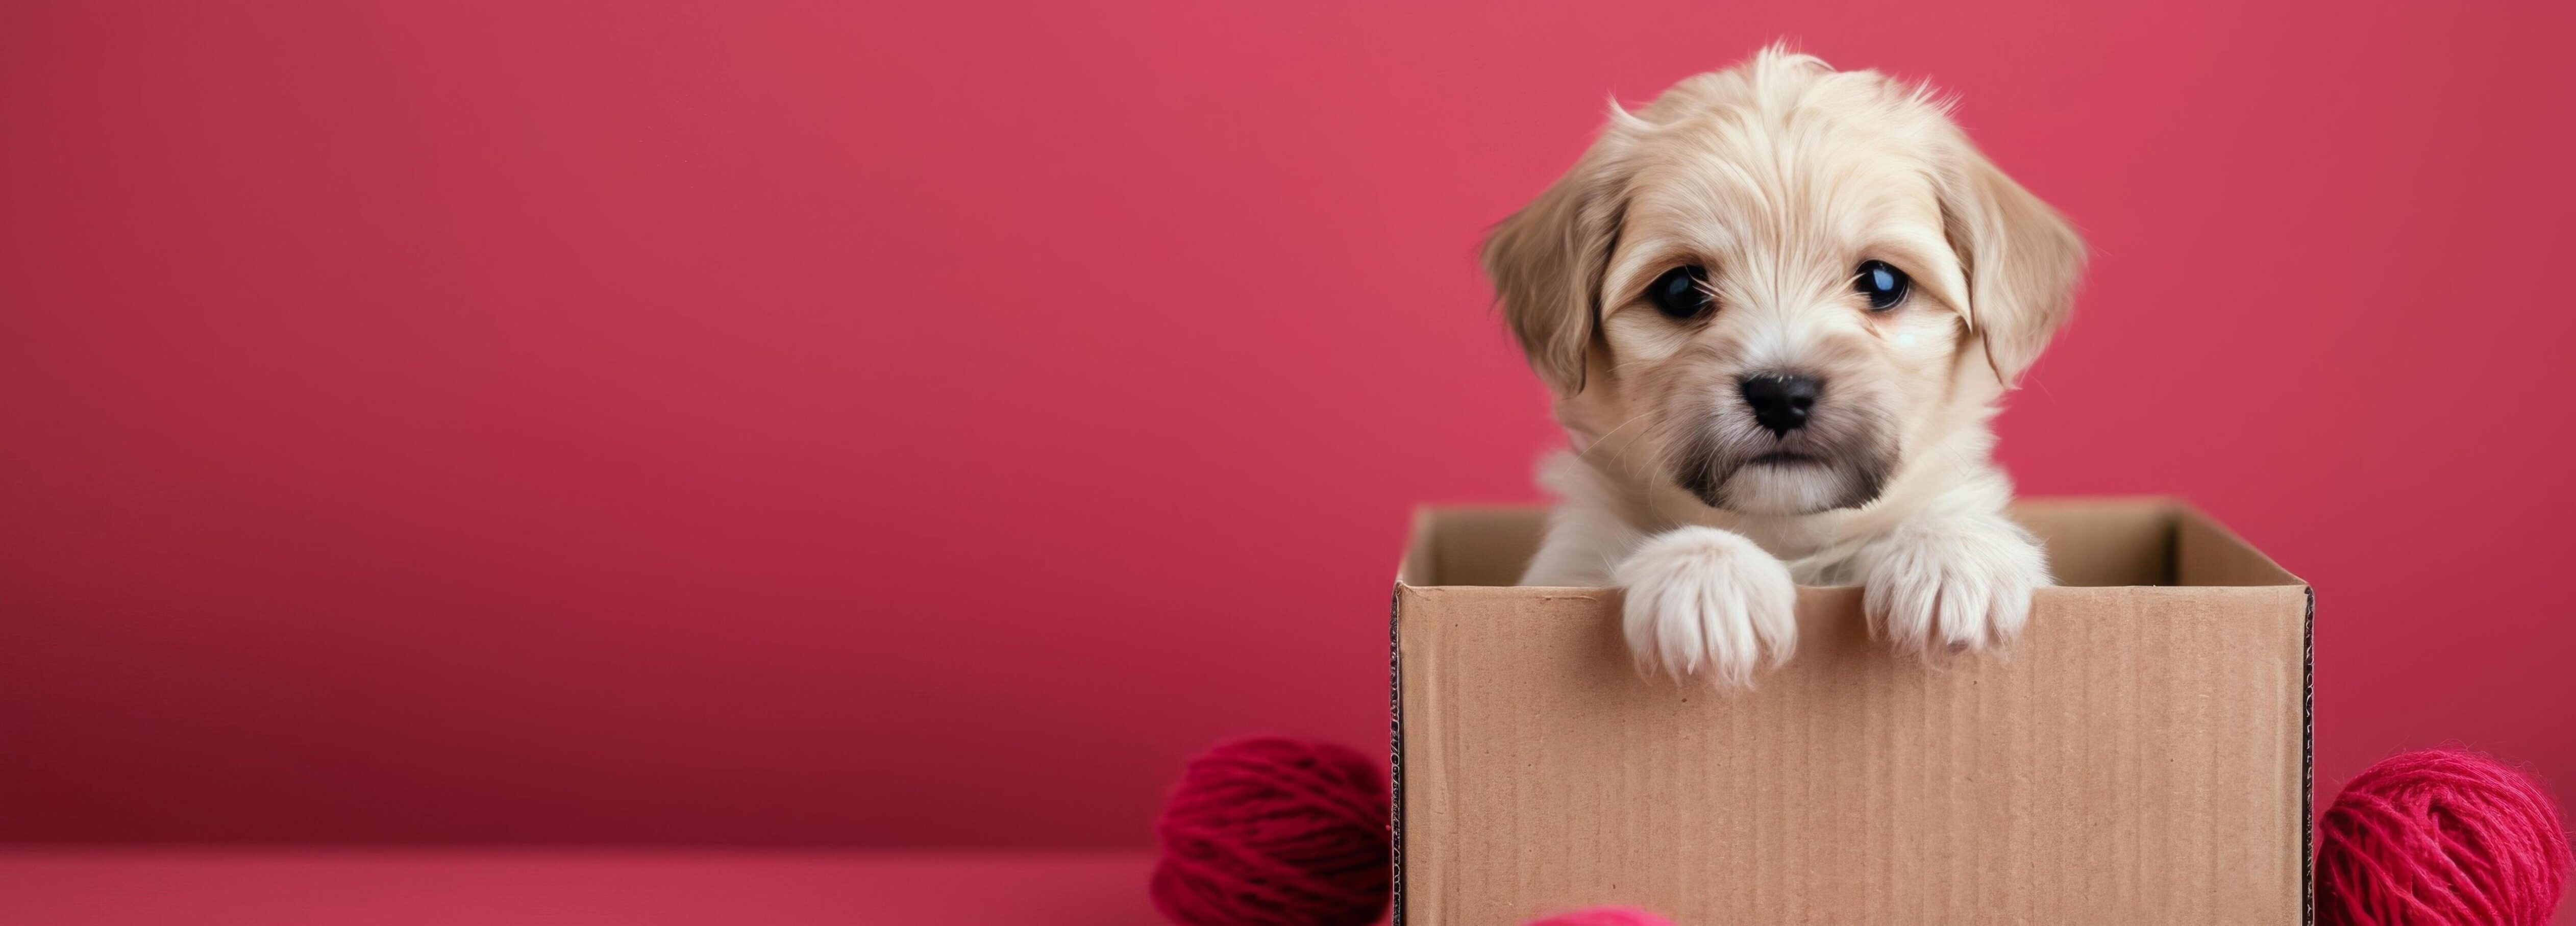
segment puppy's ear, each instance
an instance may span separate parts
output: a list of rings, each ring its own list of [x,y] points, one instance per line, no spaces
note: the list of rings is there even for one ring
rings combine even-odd
[[[1482,263],[1495,288],[1504,319],[1525,352],[1533,369],[1561,396],[1581,392],[1586,382],[1587,360],[1601,315],[1600,293],[1607,262],[1616,244],[1622,207],[1612,199],[1608,149],[1611,143],[1607,138],[1534,201],[1498,224],[1483,244]]]
[[[2053,209],[2013,181],[1962,139],[1942,184],[1941,203],[1947,241],[1963,263],[1969,291],[1965,318],[1999,380],[2009,388],[2016,385],[2072,311],[2074,294],[2086,261],[2086,247],[2076,231]]]

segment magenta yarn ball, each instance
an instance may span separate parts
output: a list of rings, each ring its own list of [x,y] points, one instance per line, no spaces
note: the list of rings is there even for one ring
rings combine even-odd
[[[1548,917],[1530,922],[1525,926],[1674,926],[1669,920],[1661,916],[1637,909],[1620,907],[1600,907]]]
[[[2376,764],[2348,783],[2320,820],[2317,877],[2318,922],[2324,926],[2546,926],[2556,910],[2572,863],[2567,829],[2550,795],[2527,775],[2480,754],[2458,750],[2428,750],[2397,755]]]

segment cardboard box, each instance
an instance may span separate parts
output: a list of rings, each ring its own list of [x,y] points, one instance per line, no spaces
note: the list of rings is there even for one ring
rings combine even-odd
[[[1394,593],[1396,923],[1491,926],[1597,903],[1637,904],[1691,926],[1798,923],[2293,924],[2307,918],[2312,594],[2304,583],[2198,512],[2166,500],[2033,500],[2013,514],[2046,540],[2061,587],[2039,590],[2029,630],[2011,651],[1932,667],[1867,638],[1857,588],[1801,588],[1797,655],[1745,693],[1640,678],[1618,635],[1620,594],[1612,589],[1507,587],[1537,545],[1543,511],[1532,507],[1424,510]]]

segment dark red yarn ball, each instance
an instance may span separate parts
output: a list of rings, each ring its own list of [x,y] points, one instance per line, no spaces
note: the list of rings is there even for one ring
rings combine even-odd
[[[2567,830],[2550,796],[2527,776],[2486,756],[2457,749],[2403,753],[2378,763],[2348,783],[2321,819],[2317,867],[2318,922],[2324,926],[2544,926],[2552,919],[2572,863]]]
[[[1390,887],[1390,799],[1386,776],[1378,762],[1342,746],[1263,736],[1219,744],[1191,761],[1157,824],[1163,854],[1149,884],[1153,903],[1167,919],[1185,926],[1369,926],[1386,911]]]

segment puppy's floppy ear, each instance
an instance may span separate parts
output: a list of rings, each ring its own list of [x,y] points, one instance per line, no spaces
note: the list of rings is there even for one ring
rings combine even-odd
[[[1969,288],[1966,324],[1982,345],[1988,363],[2005,386],[2015,386],[2072,311],[2074,294],[2086,261],[2086,247],[2076,232],[2057,212],[2004,174],[1962,138],[1940,184],[1944,225],[1949,244],[1962,261]]]
[[[1482,263],[1495,288],[1504,319],[1525,351],[1532,368],[1560,395],[1571,395],[1584,389],[1589,351],[1599,325],[1602,279],[1619,233],[1621,205],[1612,199],[1607,138],[1534,201],[1498,224],[1483,244]]]

